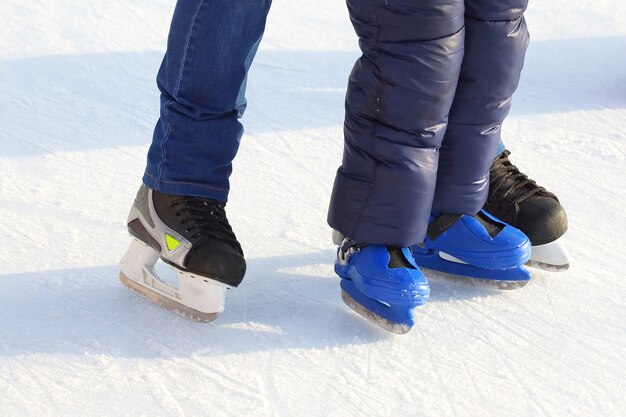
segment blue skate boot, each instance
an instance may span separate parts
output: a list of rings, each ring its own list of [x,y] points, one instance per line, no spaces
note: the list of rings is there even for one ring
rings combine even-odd
[[[400,248],[381,245],[359,245],[347,238],[343,238],[338,250],[335,272],[341,277],[342,300],[353,310],[373,323],[393,333],[400,334],[408,333],[414,324],[413,309],[427,301],[430,292],[428,282],[417,266],[408,248]]]
[[[411,247],[417,266],[467,277],[479,278],[476,282],[493,284],[500,289],[511,289],[523,287],[530,279],[530,274],[522,265],[530,259],[531,245],[527,237],[519,230],[502,222],[482,210],[474,216],[444,214],[437,217],[431,216],[427,236],[423,244]]]

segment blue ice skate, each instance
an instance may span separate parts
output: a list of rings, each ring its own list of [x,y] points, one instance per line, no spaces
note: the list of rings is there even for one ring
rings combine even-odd
[[[338,250],[335,272],[341,277],[342,299],[352,309],[375,324],[393,333],[402,334],[406,333],[414,326],[413,309],[427,301],[429,294],[428,282],[417,266],[408,248],[395,248],[382,245],[358,245],[346,238]]]
[[[416,264],[422,267],[466,277],[478,278],[483,282],[489,282],[501,289],[510,289],[522,287],[530,280],[530,274],[522,265],[530,258],[531,245],[527,237],[519,230],[502,222],[485,212],[481,211],[474,216],[445,214],[438,217],[431,216],[426,239],[422,245],[414,245],[412,249]]]

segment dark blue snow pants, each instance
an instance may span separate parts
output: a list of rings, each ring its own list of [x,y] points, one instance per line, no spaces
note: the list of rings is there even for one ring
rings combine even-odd
[[[488,190],[488,173],[500,139],[500,127],[510,108],[511,97],[517,87],[529,38],[523,15],[529,0],[347,0],[351,19],[359,39],[362,53],[351,72],[346,99],[345,138],[343,160],[336,177],[328,217],[330,226],[360,243],[408,246],[424,241],[430,213],[476,214],[484,204]]]

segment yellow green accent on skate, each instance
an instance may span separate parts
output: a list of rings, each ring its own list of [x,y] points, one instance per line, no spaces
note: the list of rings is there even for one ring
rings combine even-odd
[[[170,235],[166,233],[165,235],[167,247],[170,252],[174,251],[176,249],[180,246],[181,242],[175,238]]]

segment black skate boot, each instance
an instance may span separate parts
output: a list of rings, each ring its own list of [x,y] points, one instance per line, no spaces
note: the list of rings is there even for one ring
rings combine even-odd
[[[138,193],[128,218],[128,229],[134,240],[120,264],[121,270],[120,278],[122,283],[160,305],[186,317],[205,322],[215,319],[224,310],[225,290],[230,287],[237,287],[244,277],[246,266],[242,250],[227,220],[223,202],[205,198],[167,195],[142,185]],[[178,273],[179,287],[174,289],[158,276],[154,267],[159,258],[173,268]]]
[[[488,199],[484,207],[485,211],[520,230],[527,235],[532,245],[532,255],[527,265],[554,271],[561,271],[569,268],[569,256],[561,240],[567,230],[568,224],[566,212],[555,195],[531,180],[509,161],[510,151],[506,150],[496,157],[490,170],[490,187]]]

